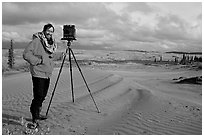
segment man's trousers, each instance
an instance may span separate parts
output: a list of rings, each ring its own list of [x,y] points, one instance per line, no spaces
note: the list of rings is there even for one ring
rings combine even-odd
[[[33,87],[33,97],[34,97],[31,104],[30,110],[32,114],[33,118],[34,119],[38,117],[39,117],[39,115],[42,105],[43,101],[44,101],[47,94],[50,82],[50,78],[46,78],[32,77]]]

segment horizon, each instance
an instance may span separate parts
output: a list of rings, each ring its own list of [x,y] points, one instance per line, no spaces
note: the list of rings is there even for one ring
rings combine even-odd
[[[195,52],[202,51],[202,2],[125,2],[83,2],[85,3],[77,2],[34,2],[2,2],[2,42],[9,41],[12,39],[17,43],[22,42],[29,42],[33,33],[41,31],[44,25],[49,22],[53,24],[55,28],[54,36],[59,44],[62,33],[63,24],[75,24],[77,29],[76,33],[77,39],[76,44],[84,48],[114,50],[133,50],[156,51],[176,51]]]
[[[132,49],[108,49],[101,47],[94,47],[90,46],[92,47],[85,45],[87,46],[82,45],[84,46],[78,45],[72,45],[72,48],[76,50],[98,50],[115,51],[128,51],[143,52],[152,53],[150,52],[161,53],[168,53],[172,54],[170,53],[179,54],[202,54],[202,51],[181,51],[177,50],[179,51],[174,50],[170,51],[171,50],[167,51],[164,51],[160,52],[162,51],[148,50]],[[17,49],[24,49],[27,45],[30,42],[14,42],[14,45],[13,43],[14,47],[12,48]],[[2,50],[8,50],[10,47],[5,46],[8,45],[10,45],[10,41],[3,41],[2,44]],[[57,43],[59,51],[60,50],[64,50],[66,49],[66,45],[63,45],[62,41],[61,44]],[[15,45],[17,43],[19,44]]]

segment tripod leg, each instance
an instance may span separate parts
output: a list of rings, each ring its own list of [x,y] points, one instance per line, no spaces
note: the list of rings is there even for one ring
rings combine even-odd
[[[98,112],[99,114],[100,112],[93,97],[87,83],[80,68],[78,64],[74,54],[71,48],[68,50],[70,50],[75,61],[77,65],[79,71],[83,79],[88,90],[93,101]]]
[[[71,84],[72,98],[73,103],[74,102],[74,98],[73,85],[73,80],[72,73],[72,69],[71,56],[71,48],[69,46],[69,56],[70,68],[70,72],[71,80]]]
[[[47,116],[51,103],[54,95],[54,93],[56,89],[59,78],[62,70],[63,66],[66,56],[66,53],[65,55],[62,62],[59,72],[56,82],[54,87],[50,101],[47,109],[46,116]],[[66,52],[67,54],[68,49],[67,47]]]

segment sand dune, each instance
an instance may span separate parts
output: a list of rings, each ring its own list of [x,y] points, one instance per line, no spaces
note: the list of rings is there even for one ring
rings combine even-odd
[[[51,106],[48,116],[49,118],[44,121],[40,121],[40,127],[38,131],[29,131],[20,124],[22,117],[29,121],[31,117],[29,110],[30,104],[32,97],[32,87],[31,78],[29,73],[25,73],[8,76],[2,78],[2,120],[3,124],[2,129],[3,134],[79,134],[123,134],[128,135],[143,134],[166,135],[171,134],[175,135],[179,134],[198,135],[202,134],[202,86],[200,85],[183,84],[182,86],[179,84],[175,84],[172,79],[179,76],[201,75],[201,72],[195,71],[190,72],[184,71],[161,71],[157,68],[149,71],[143,69],[137,70],[132,69],[127,71],[123,70],[104,70],[95,68],[83,67],[83,72],[92,94],[101,113],[97,113],[97,110],[89,93],[85,86],[80,74],[76,68],[74,68],[74,95],[75,101],[73,104],[70,88],[69,68],[63,69]],[[45,114],[56,79],[59,69],[55,69],[51,81],[49,92],[43,106],[43,113]]]

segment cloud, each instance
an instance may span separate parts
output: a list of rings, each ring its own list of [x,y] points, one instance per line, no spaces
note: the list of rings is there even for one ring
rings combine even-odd
[[[153,49],[157,50],[166,49],[201,49],[202,41],[202,14],[199,8],[201,4],[169,3],[155,3],[131,2],[127,3],[123,2],[112,3],[86,2],[82,3],[74,2],[73,3],[69,2],[64,3],[60,2],[48,3],[43,2],[37,3],[24,2],[14,3],[2,2],[2,38],[5,40],[14,37],[20,41],[26,40],[30,40],[32,34],[38,31],[42,31],[43,24],[50,22],[54,24],[56,30],[54,35],[59,42],[62,36],[62,30],[63,24],[75,24],[77,31],[77,40],[81,45],[86,44],[86,45],[99,46],[103,45],[111,47],[129,48],[132,49],[136,48],[147,49]],[[179,11],[174,7],[180,7]],[[184,14],[185,12],[189,15]]]
[[[101,17],[105,18],[105,16],[109,14],[103,4],[93,3],[69,3],[71,2],[63,3],[33,3],[26,3],[22,2],[24,3],[3,3],[2,13],[3,15],[3,24],[12,25],[16,25],[30,23],[49,22],[49,21],[57,23],[63,23],[61,22],[68,23],[82,24],[85,22],[95,17],[95,18],[99,18]]]
[[[181,40],[186,39],[186,25],[184,21],[182,19],[175,15],[169,14],[170,15],[162,16],[157,17],[158,21],[157,27],[156,28],[156,32],[155,36],[161,39],[178,40],[183,39]]]
[[[141,2],[134,3],[130,2],[132,3],[128,3],[126,8],[124,10],[128,11],[129,12],[139,12],[137,11],[144,13],[148,13],[146,14],[153,12],[153,10],[147,3]]]
[[[198,20],[202,21],[202,14],[199,14],[197,17]]]
[[[12,39],[18,42],[25,42],[23,41],[28,40],[24,37],[20,37],[22,36],[20,35],[16,32],[2,32],[2,37],[3,39],[1,40],[6,41],[10,41]]]
[[[103,35],[107,35],[106,34],[105,30],[91,30],[85,29],[81,29],[77,31],[77,37],[82,38],[89,38],[87,39],[92,38],[100,38],[105,36]]]

